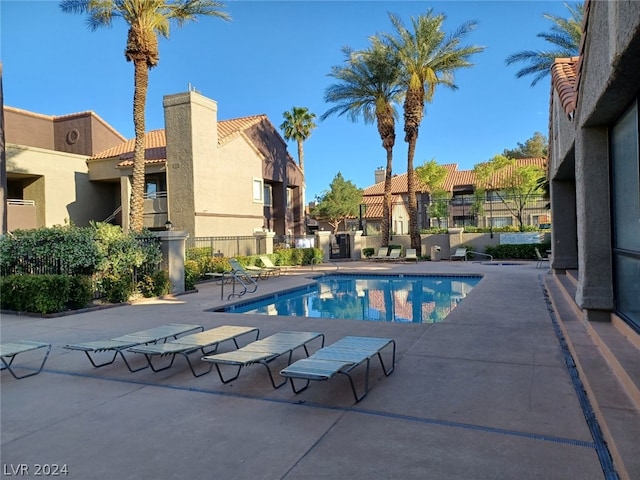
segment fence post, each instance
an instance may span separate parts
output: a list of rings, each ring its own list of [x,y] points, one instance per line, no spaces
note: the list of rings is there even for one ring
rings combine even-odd
[[[329,261],[330,257],[331,248],[330,241],[331,231],[316,231],[316,247],[321,249],[323,253],[323,261]]]
[[[185,275],[184,268],[186,239],[189,237],[188,232],[170,231],[162,231],[155,234],[161,241],[161,247],[163,258],[163,266],[167,269],[171,286],[170,293],[177,294],[185,292]]]
[[[362,245],[361,243],[363,232],[362,230],[356,230],[350,237],[350,243],[351,241],[350,250],[350,256],[351,260],[362,260]]]

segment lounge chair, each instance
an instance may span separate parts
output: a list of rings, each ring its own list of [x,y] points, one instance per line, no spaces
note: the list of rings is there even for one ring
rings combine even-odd
[[[184,324],[169,324],[106,340],[64,345],[65,349],[83,351],[89,359],[92,365],[97,368],[112,364],[119,354],[122,358],[130,372],[135,372],[147,368],[148,365],[136,369],[132,369],[123,353],[126,350],[135,346],[163,342],[172,337],[175,339],[182,335],[205,330],[202,326],[198,325]],[[94,354],[101,353],[113,353],[113,358],[109,361],[97,364],[92,357],[90,352]]]
[[[291,363],[293,352],[302,347],[308,357],[310,355],[306,345],[316,339],[321,338],[321,347],[324,346],[324,335],[316,332],[283,331],[251,343],[234,351],[201,357],[204,362],[213,362],[223,385],[238,378],[243,367],[255,364],[262,364],[267,369],[272,386],[276,389],[285,384],[287,379],[276,385],[269,363],[288,353],[288,364]],[[229,365],[237,368],[235,375],[225,379],[219,365]]]
[[[369,257],[370,260],[376,260],[383,259],[387,258],[388,254],[388,247],[382,247],[384,248],[379,248],[377,254],[375,254]]]
[[[380,260],[387,261],[397,261],[402,259],[401,254],[402,250],[403,249],[400,248],[396,249],[391,249],[388,256],[385,257]]]
[[[536,263],[536,268],[542,268],[545,262],[550,262],[550,258],[548,256],[544,257],[541,254],[538,248],[539,247],[534,247],[534,248],[536,255],[537,262]]]
[[[311,380],[322,381],[330,379],[338,373],[348,377],[356,402],[360,401],[367,395],[369,388],[369,382],[370,360],[377,355],[379,359],[385,376],[391,375],[395,367],[395,354],[396,346],[394,340],[385,338],[348,336],[329,346],[319,350],[309,357],[297,361],[288,366],[279,373],[289,379],[293,390],[296,394],[308,388]],[[364,386],[364,392],[358,396],[351,372],[362,363],[366,363]],[[388,370],[385,366],[381,353],[388,346],[392,346],[392,362]],[[294,379],[307,380],[302,387],[296,388]]]
[[[259,257],[262,263],[266,269],[272,271],[277,276],[278,276],[284,271],[281,267],[274,265],[270,258],[268,256],[264,255],[260,255]]]
[[[405,252],[404,260],[412,260],[417,262],[418,260],[417,253],[417,249],[407,248]]]
[[[47,343],[30,341],[23,341],[0,344],[0,356],[2,363],[2,370],[7,369],[15,379],[21,379],[36,375],[42,371],[51,349],[51,344]],[[18,375],[14,370],[13,362],[17,356],[25,352],[36,350],[45,348],[47,349],[41,364],[38,370],[24,375]]]
[[[457,259],[462,261],[466,261],[467,259],[467,248],[463,247],[458,247],[454,253],[450,255],[450,260],[452,261]]]
[[[159,344],[151,345],[141,345],[130,348],[128,351],[145,355],[149,366],[154,372],[158,372],[168,369],[173,365],[176,355],[182,355],[186,360],[194,376],[198,377],[210,372],[213,366],[210,364],[208,370],[197,374],[189,357],[190,354],[200,351],[202,355],[207,355],[215,353],[221,343],[231,340],[234,342],[236,349],[239,348],[237,338],[243,335],[251,333],[256,333],[256,341],[259,336],[259,329],[254,327],[230,326],[225,325],[202,332],[184,336],[174,340]],[[169,364],[159,368],[155,367],[151,361],[154,356],[162,357],[167,356],[171,356],[171,360]]]

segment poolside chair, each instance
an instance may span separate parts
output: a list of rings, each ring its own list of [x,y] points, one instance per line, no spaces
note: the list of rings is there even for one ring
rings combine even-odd
[[[290,364],[295,350],[303,348],[306,355],[309,356],[307,344],[317,339],[321,339],[321,347],[324,346],[324,334],[313,332],[283,331],[251,343],[234,351],[201,357],[203,361],[213,363],[223,384],[228,383],[238,378],[243,367],[255,364],[261,364],[267,369],[272,386],[276,389],[285,384],[287,379],[280,383],[276,384],[269,364],[283,355],[288,354],[288,364]],[[237,368],[235,375],[225,378],[219,365],[229,365]]]
[[[0,358],[2,363],[1,370],[7,369],[15,379],[23,379],[37,374],[42,371],[51,349],[51,344],[47,343],[21,340],[14,342],[2,344],[0,346]],[[17,356],[25,352],[37,350],[47,348],[39,368],[35,371],[24,375],[18,375],[14,370],[13,362]]]
[[[171,337],[175,339],[182,335],[205,330],[201,325],[181,324],[170,324],[162,326],[156,327],[136,332],[107,340],[87,342],[82,343],[65,345],[64,348],[74,350],[83,351],[89,359],[92,365],[97,368],[112,364],[119,354],[122,358],[130,372],[135,372],[147,368],[148,365],[135,369],[130,366],[123,352],[132,347],[145,344],[153,344],[161,342],[166,342]],[[96,363],[90,353],[94,355],[104,353],[113,353],[113,358],[109,361],[101,363]]]
[[[463,247],[458,247],[454,253],[450,255],[450,260],[452,261],[457,259],[462,261],[466,261],[467,259],[467,248]]]
[[[405,252],[404,260],[412,260],[417,262],[418,260],[417,254],[417,250],[412,248],[407,248]]]
[[[401,254],[402,250],[403,249],[400,248],[396,249],[391,249],[388,256],[385,257],[380,260],[387,261],[397,261],[402,259]]]
[[[536,263],[536,268],[542,268],[545,262],[550,262],[550,258],[548,256],[544,257],[541,254],[538,248],[539,247],[534,247],[534,248],[536,255],[537,262]]]
[[[369,390],[369,381],[370,361],[374,356],[379,358],[385,376],[391,375],[395,367],[395,355],[396,345],[394,339],[371,337],[348,336],[329,346],[319,350],[309,357],[297,361],[288,366],[279,373],[290,380],[293,391],[297,394],[308,388],[311,380],[324,381],[338,374],[346,375],[349,380],[351,388],[357,403],[365,397]],[[351,372],[357,367],[365,362],[364,392],[358,396]],[[391,365],[387,370],[382,357],[382,351],[391,345],[392,355]],[[295,387],[294,378],[307,381],[302,387]]]
[[[160,344],[150,345],[140,345],[128,349],[129,352],[143,354],[146,358],[149,366],[153,372],[159,372],[168,369],[172,366],[177,355],[182,355],[186,360],[194,376],[198,377],[210,372],[213,366],[212,363],[207,370],[201,373],[197,374],[190,359],[189,355],[199,351],[203,355],[207,355],[215,353],[221,343],[231,340],[234,342],[236,349],[239,348],[237,338],[246,334],[255,333],[257,341],[259,334],[259,329],[254,327],[232,326],[225,325],[198,333],[184,336],[177,339]],[[163,357],[166,356],[171,356],[171,360],[168,365],[158,368],[153,365],[152,360],[153,357]]]
[[[278,276],[284,271],[281,267],[274,265],[270,258],[266,255],[260,255],[259,257],[262,263],[266,269],[272,271],[277,276]]]
[[[379,248],[377,254],[375,254],[369,257],[370,260],[376,260],[383,259],[387,258],[388,254],[388,247],[381,247],[383,248]]]

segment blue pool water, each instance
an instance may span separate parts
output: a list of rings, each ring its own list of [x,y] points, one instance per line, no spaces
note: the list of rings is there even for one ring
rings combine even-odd
[[[342,274],[318,278],[315,285],[280,293],[260,300],[243,302],[221,310],[226,312],[321,318],[334,318],[389,322],[433,323],[444,319],[466,296],[482,277],[478,276],[470,276],[356,275]]]

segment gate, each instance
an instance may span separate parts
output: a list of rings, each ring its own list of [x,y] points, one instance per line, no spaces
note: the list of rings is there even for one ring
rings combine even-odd
[[[351,258],[350,249],[350,234],[338,234],[332,237],[331,242],[331,246],[330,259],[347,259]]]

